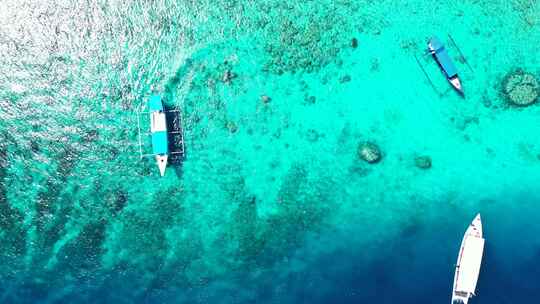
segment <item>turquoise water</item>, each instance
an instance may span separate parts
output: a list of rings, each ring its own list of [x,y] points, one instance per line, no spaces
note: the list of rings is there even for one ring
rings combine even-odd
[[[540,296],[539,186],[540,174],[539,104],[523,108],[509,107],[501,89],[504,77],[519,67],[540,77],[540,1],[465,1],[452,3],[416,1],[306,1],[299,3],[280,1],[31,1],[1,0],[0,21],[0,298],[2,303],[318,303],[449,303],[455,261],[463,232],[476,213],[482,213],[487,244],[477,295],[470,303],[535,303]],[[183,110],[186,155],[181,165],[170,166],[164,178],[150,159],[140,161],[137,140],[137,111],[154,90],[162,94],[168,106]],[[433,61],[422,56],[426,40],[435,33],[444,41],[456,62],[465,91],[465,99],[453,92]],[[367,140],[378,143],[384,158],[377,164],[364,163],[357,155],[358,144]],[[433,165],[428,171],[415,167],[414,158],[419,155],[430,155]],[[417,55],[435,85],[433,90],[413,57]],[[458,50],[447,39],[450,32],[472,68],[460,58]],[[222,81],[227,70],[234,76],[230,81]]]

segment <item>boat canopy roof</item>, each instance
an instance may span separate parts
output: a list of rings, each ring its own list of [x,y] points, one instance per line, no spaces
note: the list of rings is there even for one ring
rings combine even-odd
[[[161,96],[155,94],[150,97],[149,104],[149,110],[152,111],[163,111],[163,106],[161,98]]]
[[[168,143],[167,132],[165,131],[159,131],[161,132],[156,132],[151,134],[152,142],[153,154],[158,155],[163,154],[167,154],[168,152]]]
[[[162,100],[160,95],[155,94],[150,97],[149,102],[149,106],[151,122],[151,133],[153,154],[158,155],[168,154],[168,137],[166,123],[166,117],[164,112],[163,114],[163,107]],[[160,111],[161,113],[155,112]]]
[[[484,239],[478,237],[470,236],[465,239],[465,241],[461,259],[459,266],[459,274],[456,282],[455,291],[468,292],[474,294],[479,274],[483,252],[484,244]]]
[[[165,113],[161,112],[153,112],[149,115],[151,115],[151,133],[162,131],[167,131],[166,118],[166,117]]]
[[[434,51],[434,55],[448,78],[451,78],[457,75],[457,69],[453,63],[447,51],[441,41],[436,37],[432,37],[429,42],[429,43]]]

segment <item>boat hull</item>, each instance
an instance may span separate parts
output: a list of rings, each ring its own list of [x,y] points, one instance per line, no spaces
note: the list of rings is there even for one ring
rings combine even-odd
[[[478,214],[469,226],[464,235],[461,245],[456,264],[453,288],[452,297],[452,304],[467,304],[469,299],[474,296],[480,269],[485,241],[483,237],[482,226],[480,215]]]
[[[168,146],[168,132],[167,128],[166,117],[161,99],[161,97],[157,95],[153,95],[150,99],[149,103],[150,115],[150,130],[152,142],[152,151],[155,157],[161,176],[165,175],[165,171],[167,164],[169,151]]]

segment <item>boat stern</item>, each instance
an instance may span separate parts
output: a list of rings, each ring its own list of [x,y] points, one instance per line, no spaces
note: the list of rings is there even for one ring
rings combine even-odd
[[[428,51],[432,54],[433,54],[438,50],[443,47],[443,44],[435,35],[428,40]]]
[[[161,176],[164,176],[168,160],[168,155],[164,154],[165,155],[156,155],[156,160],[160,173]]]
[[[468,299],[470,298],[466,297],[453,297],[452,300],[451,304],[466,304],[468,303]]]

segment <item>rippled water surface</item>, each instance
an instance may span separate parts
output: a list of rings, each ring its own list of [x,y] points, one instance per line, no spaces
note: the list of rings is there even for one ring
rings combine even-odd
[[[540,106],[512,107],[503,91],[504,78],[518,69],[540,78],[540,2],[534,0],[437,2],[320,0],[300,1],[133,1],[36,1],[0,0],[0,303],[449,303],[455,261],[463,232],[476,213],[482,213],[487,244],[478,291],[470,303],[535,303],[540,296],[539,185],[540,175]],[[163,95],[166,106],[182,110],[186,155],[181,163],[170,166],[162,178],[152,160],[139,158],[137,114],[153,91]],[[428,37],[439,35],[455,61],[465,90],[465,99],[453,92],[433,61],[422,54]],[[383,156],[380,162],[370,165],[358,157],[358,146],[366,140],[378,144]],[[432,167],[424,170],[414,164],[417,156],[430,156]],[[432,81],[432,86],[417,64],[415,54]]]

